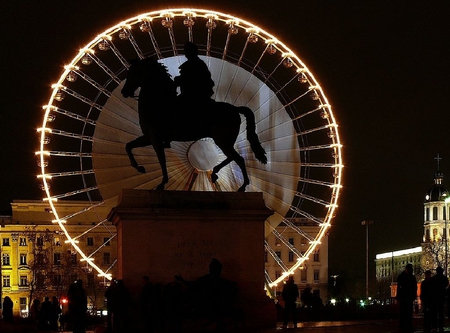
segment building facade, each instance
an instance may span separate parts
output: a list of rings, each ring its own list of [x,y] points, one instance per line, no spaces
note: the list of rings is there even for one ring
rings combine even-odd
[[[434,184],[425,194],[423,206],[423,222],[424,230],[422,243],[417,247],[379,254],[376,255],[376,279],[378,284],[389,283],[392,285],[392,296],[395,296],[395,283],[398,275],[403,270],[407,263],[411,263],[418,281],[422,281],[425,270],[430,270],[434,273],[436,268],[441,265],[448,274],[448,246],[447,237],[448,233],[449,199],[449,193],[443,184],[443,173],[439,171],[439,166],[437,171],[434,176]]]
[[[298,285],[300,294],[308,285],[311,289],[313,294],[323,299],[327,298],[328,280],[328,235],[321,238],[321,243],[317,247],[312,257],[308,258],[300,268],[295,271],[294,275],[294,282]],[[283,243],[274,233],[270,233],[266,238],[266,242],[274,249],[275,255],[285,263],[288,268],[292,267],[297,261],[297,257],[296,253]],[[285,223],[280,223],[276,229],[294,247],[303,255],[310,245],[310,240],[295,231],[291,228],[286,228]],[[279,278],[283,272],[275,257],[274,257],[266,250],[265,257],[265,268],[270,277],[274,279]],[[310,236],[315,237],[318,233],[320,229],[316,223],[312,222],[305,218],[295,218],[292,222]],[[283,286],[276,286],[275,291],[278,295],[282,290]]]
[[[82,262],[79,255],[70,245],[65,242],[65,237],[56,223],[52,223],[53,215],[46,203],[42,201],[23,201],[17,200],[12,203],[12,216],[2,216],[2,222],[0,227],[1,279],[1,300],[8,296],[12,299],[14,306],[14,315],[26,317],[29,311],[31,302],[36,298],[42,302],[47,295],[51,299],[54,295],[63,303],[66,298],[68,286],[78,279],[83,280],[85,290],[88,296],[89,309],[93,311],[100,309],[104,306],[104,293],[110,281],[99,277],[86,262]],[[98,221],[94,211],[88,211],[82,214],[76,215],[67,221],[66,227],[72,237],[78,235],[78,245],[86,255],[94,259],[97,265],[115,275],[115,266],[117,248],[115,239],[111,238],[115,232],[110,231],[116,228],[95,227],[94,221]],[[65,212],[67,216],[80,211],[80,207],[85,207],[87,203],[72,201],[61,201],[56,205],[61,212]],[[92,227],[91,232],[84,234],[85,230]],[[105,217],[107,212],[101,212]],[[101,207],[97,209],[108,209]]]

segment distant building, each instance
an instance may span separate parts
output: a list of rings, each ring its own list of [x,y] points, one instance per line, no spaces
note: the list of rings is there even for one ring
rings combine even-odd
[[[88,295],[89,306],[92,311],[104,307],[104,292],[110,281],[99,278],[86,263],[80,262],[80,257],[74,249],[65,242],[65,238],[57,224],[52,223],[53,216],[48,205],[42,201],[25,201],[15,200],[12,204],[12,216],[1,216],[0,236],[1,270],[1,301],[6,296],[10,297],[14,304],[14,315],[27,316],[32,299],[38,299],[42,302],[45,296],[51,297],[56,296],[59,300],[64,300],[69,285],[78,279],[83,279],[84,287]],[[80,234],[78,246],[88,255],[92,254],[96,264],[105,270],[109,269],[114,277],[115,271],[114,265],[116,258],[117,248],[115,239],[108,241],[112,234],[105,228],[93,228],[88,234],[82,235],[88,226],[92,227],[94,221],[98,221],[94,212],[88,211],[68,220],[66,226],[72,237]],[[86,202],[66,201],[59,201],[56,205],[58,209],[69,215],[79,211],[86,206]]]
[[[328,235],[321,238],[321,244],[318,246],[313,254],[299,269],[294,272],[294,282],[299,286],[299,293],[309,285],[314,295],[323,299],[327,297],[328,279]],[[285,263],[288,268],[292,267],[297,261],[297,255],[277,237],[271,232],[265,241],[274,249],[275,255]],[[310,240],[295,231],[291,228],[287,228],[284,222],[277,226],[276,230],[283,235],[285,239],[303,255],[310,246]],[[270,277],[274,280],[282,276],[283,271],[276,259],[266,251],[265,260],[265,268]],[[316,223],[312,222],[305,218],[296,218],[291,221],[311,237],[315,237],[321,229]],[[281,292],[283,286],[277,287],[277,293]]]
[[[408,249],[403,249],[376,255],[376,278],[378,283],[389,281],[394,282],[393,295],[395,295],[395,283],[398,275],[404,268],[407,263],[411,263],[414,268],[414,273],[419,281],[423,280],[423,275],[426,270],[435,271],[436,267],[440,266],[448,271],[447,263],[448,255],[448,245],[446,239],[448,232],[449,203],[445,201],[449,197],[449,193],[443,184],[443,173],[439,171],[439,163],[438,170],[434,176],[434,185],[426,192],[424,200],[424,206],[423,223],[424,229],[423,240],[420,246]],[[438,155],[437,159],[440,159]]]

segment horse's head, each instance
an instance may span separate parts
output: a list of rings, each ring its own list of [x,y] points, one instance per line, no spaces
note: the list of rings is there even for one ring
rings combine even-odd
[[[127,78],[123,87],[121,91],[122,95],[126,98],[130,97],[134,97],[134,92],[135,92],[137,88],[141,86],[141,75],[140,64],[141,60],[137,59],[135,59],[130,61],[130,66],[127,73]]]
[[[138,87],[145,88],[150,88],[149,90],[156,95],[160,95],[161,94],[166,95],[165,91],[174,90],[173,82],[165,66],[161,64],[153,57],[149,57],[143,59],[130,61],[130,66],[128,70],[126,81],[121,92],[124,97],[133,97],[135,92]]]

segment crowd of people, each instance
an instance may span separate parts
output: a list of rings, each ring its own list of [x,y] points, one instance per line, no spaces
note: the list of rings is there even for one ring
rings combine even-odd
[[[35,299],[32,304],[30,308],[30,317],[34,319],[38,330],[50,330],[57,331],[59,326],[58,323],[62,310],[58,300],[56,296],[53,296],[51,302],[49,297],[45,297],[44,301],[41,303],[39,299]]]
[[[424,333],[433,331],[443,332],[445,313],[444,314],[445,301],[449,284],[448,278],[444,275],[444,271],[442,267],[437,267],[434,277],[429,269],[425,273],[425,278],[421,283],[421,293],[420,298],[423,306],[424,322]]]
[[[430,270],[426,270],[424,279],[420,285],[420,299],[422,306],[423,316],[424,320],[423,325],[423,333],[436,332],[444,332],[444,326],[445,314],[444,312],[446,297],[448,293],[449,281],[444,272],[443,267],[436,267],[436,273],[434,276]],[[396,297],[399,303],[399,321],[401,333],[410,333],[414,332],[413,323],[413,315],[414,303],[417,297],[417,280],[413,273],[413,265],[407,264],[404,270],[397,278],[397,293]]]

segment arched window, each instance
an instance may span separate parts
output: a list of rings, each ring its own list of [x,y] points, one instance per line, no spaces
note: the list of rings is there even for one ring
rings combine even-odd
[[[433,231],[433,241],[436,241],[437,239],[438,232],[437,228],[434,228]]]
[[[426,229],[425,240],[427,242],[431,241],[430,240],[430,230],[428,229]]]
[[[425,221],[429,221],[430,219],[430,210],[428,206],[426,209],[426,212]]]
[[[438,220],[438,207],[433,207],[433,220]]]

